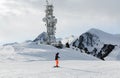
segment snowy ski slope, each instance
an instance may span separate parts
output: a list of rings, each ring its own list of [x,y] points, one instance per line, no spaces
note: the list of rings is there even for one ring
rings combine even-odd
[[[14,44],[10,45],[1,46],[0,49],[0,78],[119,78],[120,66],[120,62],[118,61],[102,61],[92,56],[82,53],[79,52],[81,51],[75,51],[71,49],[58,49],[54,47],[50,46],[42,45],[37,45],[34,43],[29,42],[29,43]],[[60,52],[60,68],[53,68],[53,67],[55,64],[54,60],[54,56],[56,52]]]

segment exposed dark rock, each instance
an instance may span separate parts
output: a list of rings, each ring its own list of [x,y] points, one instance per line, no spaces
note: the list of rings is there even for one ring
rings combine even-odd
[[[67,49],[68,48],[70,48],[70,46],[68,42],[66,44]]]
[[[84,49],[86,47],[84,46],[89,46],[93,47],[94,45],[98,45],[99,40],[100,41],[98,36],[97,36],[94,34],[92,34],[88,32],[87,32],[83,34],[79,37],[80,38],[75,40],[77,41],[74,41],[73,46],[78,47],[80,49]]]
[[[62,49],[63,47],[63,45],[61,41],[56,42],[58,43],[52,44],[52,45],[57,48]]]
[[[92,52],[90,53],[94,56],[98,55],[97,54],[97,48],[94,48]]]
[[[103,59],[110,54],[115,47],[115,45],[109,44],[104,44],[104,45],[101,49],[97,56],[98,58]]]

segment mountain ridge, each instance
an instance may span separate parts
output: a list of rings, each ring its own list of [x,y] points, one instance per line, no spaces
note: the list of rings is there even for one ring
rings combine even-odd
[[[89,54],[95,57],[99,58],[103,60],[120,60],[119,55],[120,57],[120,51],[119,53],[120,47],[120,39],[119,35],[116,35],[110,34],[98,29],[93,28],[89,30],[82,34],[78,37],[73,36],[73,35],[64,39],[60,39],[58,40],[62,40],[62,41],[64,45],[65,46],[67,42],[70,44],[70,49],[74,49],[72,50],[68,50],[71,51],[72,51],[70,57],[71,56],[73,55],[72,52],[75,50],[77,50],[77,52],[81,51],[80,52]],[[44,48],[44,46],[45,45],[49,48],[50,44],[48,47],[45,43],[46,43],[47,38],[47,34],[48,33],[44,32],[40,34],[33,40],[27,40],[23,43],[10,43],[2,45],[5,46],[3,47],[10,46],[15,47],[15,51],[20,52],[20,51],[24,51],[24,49],[28,48],[32,49],[33,48],[43,48],[44,50],[47,49],[47,48]],[[26,44],[30,44],[28,45],[26,47]],[[63,48],[62,50],[66,48],[64,47]],[[43,46],[40,44],[44,44]],[[50,49],[54,49],[52,48],[51,48]],[[68,53],[70,52],[66,52]],[[87,58],[86,56],[85,58]],[[54,53],[54,50],[53,51]]]

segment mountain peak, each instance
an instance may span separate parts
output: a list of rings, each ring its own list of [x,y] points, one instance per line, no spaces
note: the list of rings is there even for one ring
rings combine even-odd
[[[87,31],[101,31],[101,30],[94,28],[92,28]]]
[[[94,34],[98,36],[103,38],[106,37],[113,37],[114,35],[103,31],[98,29],[93,28],[89,30],[86,32],[90,32],[88,33]]]
[[[101,30],[95,28],[92,28],[86,32],[89,32],[93,34],[95,33],[96,34],[105,34],[109,35],[107,34],[111,35],[110,34]]]
[[[40,43],[38,42],[42,43],[46,42],[48,37],[47,33],[45,32],[43,32],[39,35],[37,35],[39,36],[32,41],[35,42]]]
[[[115,36],[117,35],[110,34],[98,29],[93,28],[91,29],[79,36],[79,39],[77,39],[73,42],[72,46],[79,48],[81,51],[82,52],[86,52],[84,53],[90,54],[99,58],[103,60],[105,60],[103,59],[111,53],[114,55],[115,54],[111,51],[115,51],[114,48],[117,48],[115,47],[120,45],[120,39],[119,35]],[[114,58],[112,59],[117,58],[112,56],[112,54],[110,57]]]

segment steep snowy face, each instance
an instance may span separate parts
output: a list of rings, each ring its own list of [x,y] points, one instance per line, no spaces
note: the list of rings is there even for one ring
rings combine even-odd
[[[81,36],[80,34],[80,37],[73,42],[72,45],[73,46],[78,48],[82,50],[80,51],[83,51],[88,54],[92,54],[92,55],[97,57],[103,60],[104,60],[105,57],[109,55],[109,53],[110,53],[114,50],[115,46],[119,46],[120,44],[120,37],[118,36],[103,32],[103,31],[96,29],[90,29],[90,30],[85,33],[84,32]]]
[[[44,33],[41,33],[38,37],[33,40],[33,42],[35,42],[39,44],[42,43],[47,43],[48,36],[46,32],[42,32]]]
[[[89,33],[94,34],[98,36],[101,42],[105,44],[109,44],[120,45],[120,35],[116,35],[107,33],[98,29],[91,29],[87,32],[91,32]]]

